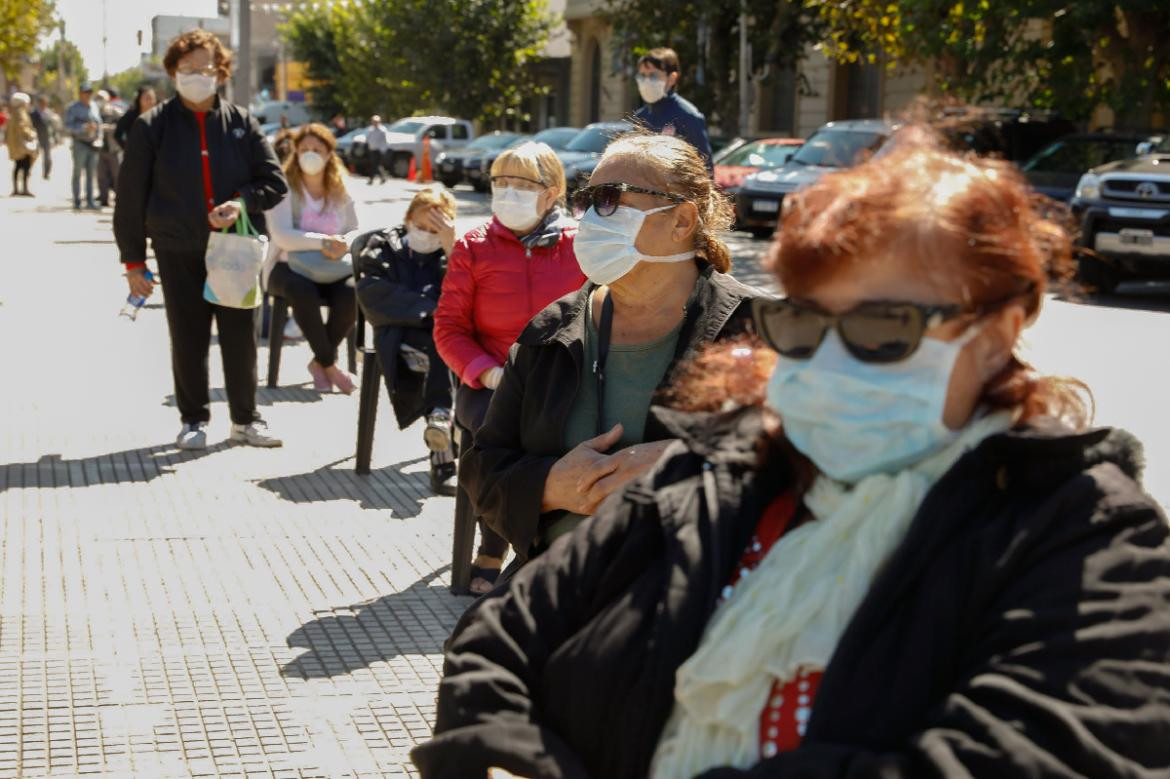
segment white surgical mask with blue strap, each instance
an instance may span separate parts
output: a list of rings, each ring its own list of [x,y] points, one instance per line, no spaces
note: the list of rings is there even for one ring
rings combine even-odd
[[[851,356],[835,330],[830,330],[812,357],[804,361],[780,357],[767,387],[767,403],[779,413],[787,439],[824,474],[838,481],[853,483],[873,474],[896,472],[919,461],[947,445],[959,433],[944,425],[943,416],[951,377],[961,351],[984,329],[982,324],[973,326],[950,343],[925,336],[912,356],[895,363],[866,363]]]
[[[697,254],[694,250],[671,255],[660,256],[643,254],[634,246],[645,219],[650,215],[675,208],[676,204],[644,211],[630,206],[618,206],[612,215],[602,217],[597,214],[595,207],[590,207],[581,218],[574,242],[574,251],[582,272],[595,284],[608,285],[624,276],[641,261],[664,263],[679,262],[691,259]]]

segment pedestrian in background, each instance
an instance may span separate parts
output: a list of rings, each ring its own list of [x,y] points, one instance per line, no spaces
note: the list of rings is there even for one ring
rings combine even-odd
[[[114,132],[114,138],[119,147],[124,150],[127,146],[130,131],[135,121],[138,117],[147,113],[157,104],[157,98],[155,90],[151,85],[143,85],[138,88],[132,104],[129,108],[117,121]]]
[[[28,109],[31,101],[28,94],[21,92],[14,92],[9,101],[10,116],[6,126],[6,134],[5,139],[8,149],[9,156],[13,163],[12,182],[12,196],[33,196],[29,189],[28,180],[32,165],[36,158],[38,149],[38,136]]]
[[[638,59],[636,82],[639,93],[645,104],[634,114],[634,121],[653,132],[681,137],[697,149],[704,160],[709,172],[713,170],[711,159],[712,155],[705,117],[694,105],[679,95],[676,90],[680,75],[680,64],[676,52],[669,48],[655,48]]]
[[[43,180],[48,180],[50,176],[52,167],[52,150],[56,142],[58,117],[50,108],[48,98],[41,94],[37,99],[37,106],[31,115],[37,135],[42,165]]]
[[[330,392],[335,388],[346,395],[354,391],[354,383],[347,373],[337,366],[338,348],[355,324],[357,307],[352,280],[352,263],[348,256],[350,243],[357,233],[358,223],[353,200],[346,191],[343,165],[335,153],[336,139],[324,124],[314,123],[299,127],[292,140],[294,151],[283,166],[290,194],[267,213],[271,245],[264,286],[269,292],[282,298],[291,306],[294,318],[313,352],[308,370],[315,389],[320,392]],[[331,282],[303,276],[290,262],[290,253],[316,252],[338,266],[337,279]],[[328,307],[328,320],[322,319],[321,306]]]
[[[383,156],[388,147],[388,142],[385,130],[380,116],[374,115],[371,119],[371,126],[366,135],[366,144],[369,155],[370,173],[368,184],[372,186],[375,176],[379,177],[381,183],[385,183],[387,176],[384,166],[385,161]]]
[[[210,231],[232,227],[240,215],[241,201],[252,224],[263,234],[265,227],[264,212],[276,206],[289,190],[279,164],[254,117],[247,110],[221,99],[216,91],[231,75],[231,54],[215,34],[199,29],[179,35],[170,45],[162,64],[175,81],[177,94],[135,122],[131,130],[114,210],[114,230],[132,294],[150,296],[154,285],[145,276],[146,239],[149,234],[158,263],[171,341],[175,396],[183,425],[175,443],[182,449],[198,449],[207,446],[206,426],[210,418],[208,361],[212,320],[216,323],[231,421],[230,441],[264,447],[280,446],[282,441],[272,436],[257,411],[256,333],[253,310],[224,307],[208,302],[203,296],[207,274],[205,257]]]
[[[331,121],[331,130],[335,137],[339,138],[346,134],[347,130],[346,120],[343,114],[337,114]]]
[[[528,142],[502,152],[491,167],[493,219],[455,242],[435,314],[434,336],[439,354],[461,381],[455,404],[459,424],[474,435],[483,422],[493,394],[501,380],[508,352],[531,318],[555,300],[580,288],[585,279],[572,249],[577,224],[563,211],[566,183],[563,167],[555,152],[547,144]],[[509,543],[481,521],[481,544],[472,568],[472,592],[488,592],[498,577]]]
[[[100,89],[95,97],[102,123],[102,142],[98,157],[97,171],[99,195],[99,206],[108,208],[110,193],[115,190],[121,161],[121,146],[115,137],[116,127],[121,116],[118,109],[112,101],[116,94]]]
[[[423,437],[429,451],[431,488],[439,495],[455,495],[456,466],[452,430],[453,391],[450,372],[437,351],[433,337],[434,317],[448,260],[455,243],[456,200],[451,192],[437,185],[420,190],[410,201],[403,225],[380,231],[369,238],[361,254],[355,258],[361,276],[356,293],[367,321],[373,326],[375,348],[399,427],[404,430],[421,417],[427,419]]]
[[[65,115],[65,127],[72,139],[72,154],[73,160],[72,183],[73,206],[75,210],[81,210],[80,184],[82,175],[85,175],[85,208],[95,211],[98,207],[94,200],[94,188],[99,154],[102,143],[102,120],[97,107],[93,101],[93,89],[87,81],[79,85],[79,99],[68,106]]]

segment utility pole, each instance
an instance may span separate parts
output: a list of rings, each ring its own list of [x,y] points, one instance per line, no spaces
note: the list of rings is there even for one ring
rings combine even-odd
[[[748,41],[748,25],[747,0],[740,0],[739,31],[739,65],[737,69],[737,73],[739,84],[739,134],[745,137],[749,135],[751,101],[750,82],[749,75],[751,71],[751,56],[750,45]]]
[[[239,41],[238,51],[239,59],[239,65],[236,72],[236,82],[233,100],[239,105],[248,106],[251,102],[251,15],[250,0],[238,0],[238,19]]]
[[[66,43],[65,22],[62,18],[59,22],[59,27],[61,40],[58,46],[58,90],[60,95],[62,110],[69,105],[71,95],[71,91],[69,85],[69,67],[65,43]]]
[[[108,59],[108,31],[107,8],[107,0],[102,0],[102,40],[103,62],[103,86],[108,86],[109,82]]]

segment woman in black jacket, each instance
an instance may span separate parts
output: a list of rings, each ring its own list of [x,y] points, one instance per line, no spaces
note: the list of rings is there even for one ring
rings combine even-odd
[[[211,230],[229,227],[238,220],[241,200],[252,223],[262,234],[265,230],[264,211],[275,207],[289,190],[277,159],[254,118],[244,109],[221,100],[215,93],[231,74],[231,55],[214,34],[196,29],[174,39],[164,59],[164,67],[175,80],[178,94],[133,124],[119,178],[113,228],[132,294],[150,296],[154,285],[145,275],[146,239],[150,238],[159,266],[171,339],[176,402],[183,422],[176,444],[183,449],[201,449],[207,446],[206,426],[210,418],[208,363],[212,318],[216,321],[231,420],[230,440],[254,446],[280,446],[281,441],[269,434],[256,409],[256,338],[252,310],[224,307],[204,300],[206,273],[205,255]]]
[[[582,289],[557,301],[536,316],[519,337],[473,447],[463,459],[461,481],[488,525],[511,544],[520,563],[536,554],[591,514],[604,497],[650,468],[673,438],[648,413],[653,395],[667,385],[676,362],[701,345],[742,332],[750,318],[750,300],[759,293],[729,277],[730,255],[716,234],[730,225],[733,213],[727,199],[716,190],[697,151],[683,140],[663,136],[631,135],[610,144],[587,186],[574,195],[573,206],[580,223],[573,250],[588,281]]]
[[[113,135],[119,149],[125,150],[128,146],[130,131],[137,117],[147,114],[156,104],[157,100],[155,89],[148,85],[142,85],[138,89],[132,105],[117,121]]]
[[[1049,274],[1069,265],[1069,239],[1034,211],[1025,181],[1008,166],[912,147],[823,179],[787,202],[773,252],[779,279],[790,298],[755,303],[758,331],[776,352],[734,343],[685,372],[674,396],[698,413],[662,412],[661,421],[680,440],[649,473],[606,502],[596,515],[466,613],[447,646],[434,739],[412,753],[423,777],[481,776],[492,766],[526,777],[1135,777],[1163,776],[1170,767],[1170,532],[1161,510],[1139,485],[1140,447],[1128,433],[1087,428],[1083,386],[1039,376],[1014,355],[1021,329],[1038,314]]]
[[[454,244],[455,199],[449,191],[434,186],[417,192],[410,203],[402,226],[373,233],[356,259],[358,270],[357,299],[366,318],[374,328],[377,355],[400,428],[406,428],[424,415],[428,421],[423,437],[430,451],[430,480],[436,494],[454,496],[456,469],[452,432],[452,382],[450,373],[437,352],[433,336],[434,315],[447,265],[447,257]]]

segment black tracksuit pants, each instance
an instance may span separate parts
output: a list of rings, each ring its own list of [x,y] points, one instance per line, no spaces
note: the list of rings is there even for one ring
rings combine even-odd
[[[256,407],[257,375],[257,347],[255,327],[255,310],[237,309],[211,304],[203,298],[206,270],[204,252],[174,252],[155,248],[166,305],[167,320],[170,333],[176,403],[184,423],[206,422],[210,419],[209,398],[209,357],[212,318],[216,323],[231,421],[237,424],[247,424],[259,419]]]

